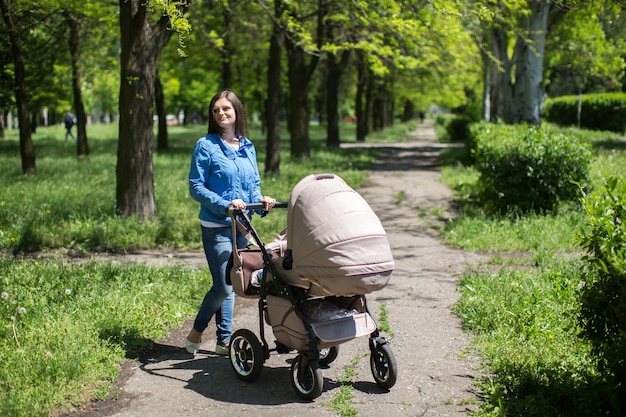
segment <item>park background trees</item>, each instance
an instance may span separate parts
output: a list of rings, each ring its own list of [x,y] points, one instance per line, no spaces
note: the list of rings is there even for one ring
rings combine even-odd
[[[37,173],[31,134],[37,125],[57,124],[64,109],[73,108],[78,117],[77,157],[88,158],[87,122],[117,121],[119,125],[116,206],[121,215],[148,218],[157,214],[152,183],[153,113],[158,115],[158,151],[167,151],[166,114],[182,115],[181,123],[206,123],[207,105],[212,95],[221,88],[233,88],[244,102],[251,120],[262,123],[266,133],[266,174],[280,174],[280,124],[288,126],[290,157],[295,161],[310,157],[309,123],[313,118],[327,125],[327,147],[337,147],[342,142],[337,124],[342,117],[357,118],[356,140],[364,141],[370,133],[393,124],[396,117],[410,118],[430,108],[464,111],[470,116],[509,123],[541,123],[541,104],[546,95],[624,90],[624,19],[620,3],[606,0],[596,2],[532,0],[470,1],[359,1],[321,0],[313,2],[218,0],[196,0],[184,3],[176,2],[101,1],[96,3],[22,0],[2,0],[0,103],[4,117],[0,125],[13,124],[5,116],[18,114],[23,173]]]

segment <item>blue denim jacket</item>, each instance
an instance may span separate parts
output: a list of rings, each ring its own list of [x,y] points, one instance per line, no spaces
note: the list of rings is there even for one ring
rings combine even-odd
[[[252,142],[246,138],[239,136],[240,148],[236,150],[226,145],[221,139],[219,134],[210,134],[199,139],[194,147],[189,174],[189,190],[192,197],[200,203],[199,220],[231,225],[231,220],[226,211],[231,200],[240,199],[247,203],[258,203],[262,197],[260,189],[260,176],[256,159],[256,151]]]

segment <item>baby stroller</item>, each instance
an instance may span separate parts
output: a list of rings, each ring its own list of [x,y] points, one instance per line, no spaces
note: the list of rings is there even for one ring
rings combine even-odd
[[[305,400],[312,400],[320,396],[323,390],[321,367],[326,367],[338,357],[339,345],[358,337],[369,335],[370,367],[376,384],[385,389],[391,388],[397,380],[397,364],[389,343],[380,333],[367,308],[365,294],[382,289],[389,281],[394,265],[393,258],[385,232],[380,221],[365,200],[342,179],[334,174],[318,174],[304,177],[293,189],[288,203],[277,203],[276,207],[288,208],[287,227],[271,242],[263,244],[245,211],[233,209],[229,212],[233,221],[233,236],[239,228],[259,248],[233,249],[227,275],[238,297],[259,298],[260,339],[249,329],[238,329],[231,337],[229,352],[230,363],[236,376],[243,381],[252,382],[259,376],[271,352],[287,353],[293,350],[298,352],[291,365],[291,384],[298,396]],[[271,327],[276,340],[274,348],[270,348],[266,340],[263,319]],[[263,209],[263,204],[249,204],[246,209]]]

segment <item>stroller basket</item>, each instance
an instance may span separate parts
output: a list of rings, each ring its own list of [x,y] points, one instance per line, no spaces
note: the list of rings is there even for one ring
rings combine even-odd
[[[267,299],[266,322],[272,326],[274,335],[279,342],[294,349],[300,350],[306,349],[310,342],[303,322],[288,299],[281,297],[268,295]],[[335,346],[361,336],[369,335],[376,330],[376,325],[368,313],[363,310],[363,304],[357,313],[349,316],[311,323],[312,330],[320,340],[318,345],[321,349]],[[355,303],[360,302],[360,297],[356,297]]]

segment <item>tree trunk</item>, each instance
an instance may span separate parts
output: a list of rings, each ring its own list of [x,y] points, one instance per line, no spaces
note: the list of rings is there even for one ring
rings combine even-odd
[[[508,50],[509,46],[508,37],[505,31],[501,29],[492,28],[491,33],[491,48],[492,52],[496,58],[494,72],[497,76],[492,77],[493,84],[492,95],[493,100],[492,107],[496,113],[494,118],[499,117],[506,123],[510,124],[515,122],[517,111],[516,106],[516,90],[511,78],[512,65],[511,60],[508,55]]]
[[[281,110],[280,106],[281,90],[281,62],[282,50],[284,43],[284,32],[279,22],[283,12],[283,6],[281,0],[275,0],[275,13],[276,23],[274,23],[270,44],[268,63],[267,78],[268,96],[265,108],[265,117],[267,129],[266,135],[266,148],[265,173],[277,176],[280,174],[280,120]]]
[[[20,35],[18,30],[13,21],[10,8],[10,2],[7,0],[0,0],[0,6],[2,10],[3,20],[6,25],[11,45],[11,50],[14,66],[14,88],[19,124],[20,150],[22,165],[22,172],[25,174],[36,174],[35,153],[32,139],[31,126],[29,117],[28,102],[26,90],[26,73]]]
[[[5,139],[5,114],[3,109],[0,109],[0,139]]]
[[[306,53],[302,48],[294,44],[292,39],[288,39],[287,44],[288,66],[288,77],[290,89],[290,106],[288,127],[290,132],[291,156],[296,160],[310,158],[309,122],[309,109],[308,94],[311,75],[318,61],[318,57],[312,56],[308,66],[305,61]]]
[[[368,132],[367,128],[368,122],[366,115],[366,105],[365,101],[368,82],[368,78],[369,72],[366,66],[363,52],[359,52],[357,62],[357,90],[355,100],[355,113],[357,126],[356,127],[356,138],[357,142],[364,142]]]
[[[499,115],[506,124],[514,124],[525,122],[537,125],[541,124],[541,107],[543,99],[543,68],[545,41],[551,4],[549,0],[529,1],[529,14],[520,19],[518,29],[521,34],[517,36],[511,59],[508,55],[509,47],[508,37],[505,30],[496,28],[490,28],[489,48],[495,58],[492,62],[493,70],[486,76],[491,84],[485,86],[484,102],[489,104],[491,111],[488,118],[495,120]]]
[[[327,68],[326,86],[327,136],[326,143],[327,147],[331,147],[338,148],[340,145],[340,141],[338,115],[338,98],[339,80],[341,76],[341,69],[334,54],[329,54],[327,61]]]
[[[121,76],[119,100],[119,140],[117,162],[116,211],[124,217],[136,216],[140,219],[145,219],[156,215],[153,175],[153,120],[152,116],[154,87],[156,75],[158,55],[173,33],[167,29],[168,18],[163,15],[156,24],[152,24],[145,3],[141,0],[120,0],[121,66]]]
[[[492,105],[494,101],[493,92],[493,87],[495,83],[493,79],[494,77],[493,73],[495,65],[491,61],[487,53],[481,49],[481,55],[483,67],[483,85],[482,108],[482,116],[483,120],[488,122],[496,119],[492,112],[496,107]]]
[[[372,115],[373,131],[380,131],[393,124],[393,111],[391,94],[388,87],[386,80],[376,80],[372,77],[373,84],[372,92],[373,94],[371,98],[373,111]]]
[[[528,25],[529,39],[525,44],[524,56],[519,61],[523,60],[523,65],[525,69],[523,76],[523,103],[521,121],[536,125],[541,125],[541,110],[543,98],[543,66],[546,34],[551,3],[549,0],[543,0],[530,2],[532,12],[528,17],[529,21]]]
[[[384,128],[390,127],[394,125],[395,119],[395,103],[393,91],[393,74],[385,80],[384,84],[384,95],[385,99],[384,101],[386,110],[385,113],[385,121]]]
[[[310,157],[309,123],[310,113],[308,96],[311,79],[320,58],[320,53],[308,54],[298,42],[294,36],[286,36],[286,47],[288,63],[289,101],[288,127],[290,134],[291,155],[294,160],[306,159]],[[327,13],[324,2],[317,2],[319,7],[316,11],[316,41],[318,48],[322,46],[324,18]],[[300,23],[305,23],[303,18]],[[309,59],[307,64],[307,55]]]
[[[339,87],[344,68],[346,68],[350,53],[349,51],[345,51],[341,54],[339,63],[334,55],[330,54],[327,61],[328,69],[326,83],[327,139],[326,144],[329,147],[340,147],[339,116],[338,112],[339,102]]]
[[[78,21],[73,15],[67,12],[65,19],[70,31],[68,43],[71,58],[72,76],[72,88],[75,113],[77,121],[76,125],[77,129],[77,157],[88,157],[89,153],[86,131],[87,120],[82,97],[81,82],[81,76],[79,67],[80,59],[80,51],[79,47],[80,37]]]
[[[31,134],[35,134],[37,129],[38,123],[38,116],[36,112],[34,113],[30,113],[31,120],[30,123],[31,130]]]
[[[155,79],[155,104],[158,121],[157,146],[157,151],[161,152],[168,150],[168,140],[167,123],[165,111],[164,98],[163,90],[161,81],[159,76],[157,75]]]
[[[289,72],[290,100],[289,123],[288,123],[290,134],[291,156],[296,160],[305,159],[310,157],[309,121],[309,109],[308,96],[309,86],[307,77],[305,72],[306,68],[304,64],[304,51],[298,48],[293,48],[289,55]]]
[[[364,123],[365,135],[368,135],[374,132],[374,120],[375,84],[374,75],[371,71],[369,67],[366,68],[367,74],[367,82],[365,90],[365,97],[364,113],[363,117],[364,119]]]

